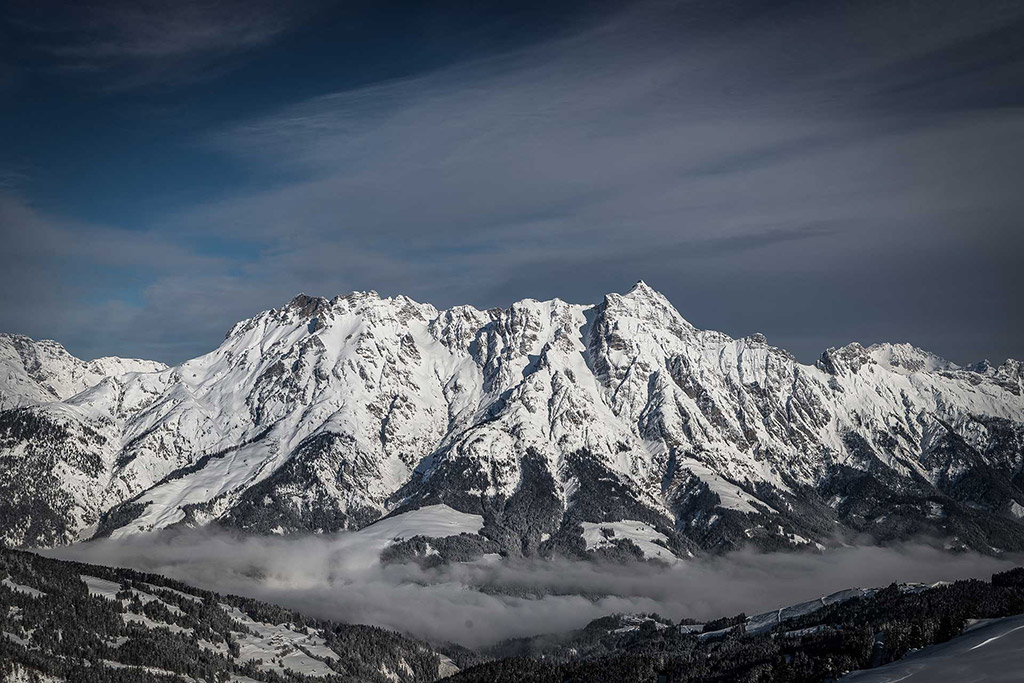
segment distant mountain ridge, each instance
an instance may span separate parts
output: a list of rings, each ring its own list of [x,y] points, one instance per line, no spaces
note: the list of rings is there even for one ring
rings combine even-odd
[[[654,555],[654,545],[677,557],[752,544],[765,549],[834,544],[864,535],[883,542],[925,535],[988,552],[1024,549],[1024,367],[1016,360],[963,368],[907,344],[851,345],[826,351],[815,365],[804,365],[757,334],[739,339],[694,327],[660,294],[641,282],[625,294],[609,294],[597,306],[525,299],[505,309],[482,311],[465,305],[443,310],[410,299],[357,292],[331,300],[303,295],[233,326],[218,349],[175,367],[121,374],[136,361],[111,364],[115,372],[72,396],[43,397],[43,386],[75,387],[42,353],[36,374],[8,369],[10,353],[0,357],[0,378],[33,378],[0,383],[7,409],[0,412],[0,535],[11,545],[54,545],[98,535],[122,535],[182,525],[217,524],[257,533],[329,532],[362,527],[383,516],[439,503],[485,519],[477,549],[514,555]]]
[[[26,336],[0,333],[0,409],[69,398],[97,384],[108,376],[117,376],[135,372],[155,372],[167,369],[165,364],[155,361],[109,357],[98,358],[91,361],[82,361],[72,355],[60,344],[51,340],[35,341]]]

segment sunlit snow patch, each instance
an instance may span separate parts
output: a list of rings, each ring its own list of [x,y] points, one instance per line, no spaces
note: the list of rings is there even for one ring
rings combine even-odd
[[[459,512],[443,504],[438,504],[425,507],[383,519],[357,532],[357,537],[371,542],[378,546],[381,550],[393,542],[420,536],[436,538],[479,533],[483,526],[483,516]]]
[[[121,587],[119,583],[81,574],[80,579],[87,585],[90,595],[105,598],[111,600],[117,600],[116,594],[120,591]]]
[[[654,541],[669,542],[668,538],[648,524],[633,520],[624,520],[616,522],[605,522],[599,523],[583,522],[583,536],[587,550],[592,550],[612,546],[615,540],[628,539],[638,546],[646,559],[658,559],[668,562],[674,562],[678,559],[666,548]]]
[[[753,505],[755,503],[762,508],[771,512],[777,513],[776,510],[759,499],[751,495],[739,487],[729,482],[698,461],[688,458],[684,458],[679,461],[679,469],[687,469],[702,481],[719,497],[721,507],[747,513],[756,513],[764,511]]]

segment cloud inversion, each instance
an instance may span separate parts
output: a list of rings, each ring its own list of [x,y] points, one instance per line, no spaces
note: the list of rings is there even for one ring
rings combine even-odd
[[[816,598],[845,588],[885,586],[894,581],[913,582],[982,578],[1014,566],[1013,558],[999,559],[970,554],[954,555],[926,546],[844,548],[821,554],[736,552],[725,556],[685,562],[671,568],[653,565],[613,565],[579,561],[483,562],[425,570],[412,564],[382,566],[375,560],[379,547],[352,533],[327,536],[250,537],[244,539],[204,530],[87,543],[46,552],[58,557],[160,573],[203,588],[267,600],[316,617],[388,627],[422,638],[479,647],[507,638],[558,632],[582,627],[591,620],[612,613],[658,613],[671,618],[709,619],[741,613],[753,614]]]

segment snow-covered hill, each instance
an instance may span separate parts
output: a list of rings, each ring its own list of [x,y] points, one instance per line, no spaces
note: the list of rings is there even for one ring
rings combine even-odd
[[[886,540],[928,534],[987,551],[1024,548],[1024,384],[1018,361],[962,368],[909,345],[848,346],[826,351],[815,365],[803,365],[759,335],[738,339],[693,327],[662,296],[641,282],[626,294],[610,294],[597,306],[528,300],[485,312],[466,306],[443,310],[402,297],[382,298],[372,291],[328,299],[300,295],[286,305],[238,323],[212,353],[158,372],[109,376],[71,398],[0,412],[4,538],[14,544],[55,544],[99,534],[123,535],[173,526],[216,523],[259,533],[324,532],[362,527],[385,515],[437,504],[484,517],[481,535],[508,555],[605,553],[653,556],[655,544],[678,556],[750,543],[766,548],[827,544],[862,533]],[[630,534],[616,536],[618,528],[643,529],[641,549]]]

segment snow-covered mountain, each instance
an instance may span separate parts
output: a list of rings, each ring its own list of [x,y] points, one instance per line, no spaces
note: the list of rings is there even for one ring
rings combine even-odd
[[[382,298],[372,291],[328,299],[304,296],[235,325],[217,350],[173,368],[107,377],[71,397],[0,412],[0,521],[9,544],[56,544],[103,534],[121,535],[181,525],[219,524],[259,533],[322,532],[360,528],[387,514],[440,504],[484,518],[481,545],[509,554],[647,554],[653,544],[679,555],[752,543],[766,548],[835,543],[863,533],[886,541],[924,534],[984,550],[1024,549],[1024,369],[1018,361],[961,368],[905,343],[828,349],[815,365],[803,365],[758,335],[737,339],[691,326],[662,295],[641,282],[626,294],[610,294],[597,306],[527,300],[485,312],[465,305],[442,311],[404,297]]]
[[[60,344],[51,340],[36,341],[25,336],[0,333],[0,409],[66,399],[95,385],[108,376],[116,376],[136,372],[154,372],[166,369],[167,365],[154,361],[106,357],[86,362],[73,356]]]

